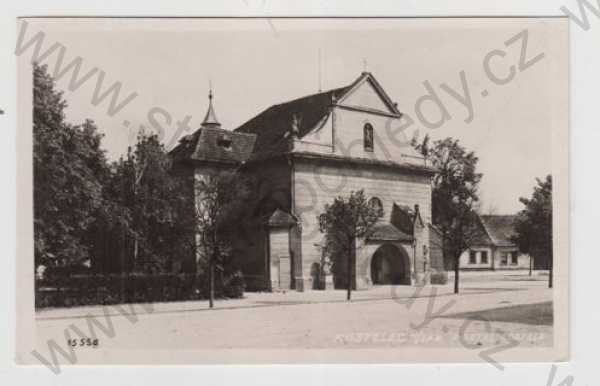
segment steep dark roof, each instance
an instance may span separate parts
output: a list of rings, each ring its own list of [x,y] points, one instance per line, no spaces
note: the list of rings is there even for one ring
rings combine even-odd
[[[397,228],[403,232],[409,235],[413,235],[414,233],[415,222],[418,221],[423,225],[423,221],[419,213],[412,208],[408,206],[404,205],[400,205],[394,202],[392,208],[390,218],[390,222]]]
[[[414,238],[414,233],[415,221],[419,221],[423,224],[420,214],[416,210],[411,207],[394,203],[391,211],[389,223],[383,222],[375,225],[374,233],[367,239],[371,240],[392,241],[412,241]]]
[[[480,217],[483,225],[492,242],[496,246],[516,246],[510,239],[514,232],[514,223],[516,215],[482,215]]]
[[[298,137],[304,136],[322,119],[328,114],[334,99],[337,99],[347,92],[354,84],[347,86],[307,96],[284,103],[271,106],[239,127],[234,131],[244,133],[252,133],[258,135],[254,152],[264,154],[283,152],[287,150],[287,138],[291,133],[295,115],[298,119]]]
[[[249,160],[255,161],[268,160],[276,157],[290,154],[294,157],[321,161],[344,162],[358,165],[370,165],[379,167],[400,168],[409,172],[432,174],[436,170],[429,166],[409,163],[359,157],[348,157],[342,155],[292,151],[289,147],[291,134],[302,138],[321,122],[325,121],[330,113],[333,105],[347,96],[364,82],[370,82],[394,116],[400,117],[401,114],[374,77],[369,72],[363,72],[355,81],[346,86],[292,100],[284,103],[273,105],[231,132],[220,129],[212,108],[212,94],[209,94],[209,109],[202,128],[190,136],[184,137],[172,152],[175,158],[228,163],[237,163]],[[226,149],[218,145],[218,139],[228,132],[232,137],[232,149]]]
[[[254,134],[234,132],[216,128],[210,128],[204,127],[189,135],[182,138],[179,143],[171,152],[175,160],[211,161],[215,162],[234,163],[238,163],[248,159],[253,150],[256,138]]]
[[[400,230],[392,224],[388,223],[375,224],[373,232],[367,239],[374,241],[412,241],[414,237]]]
[[[483,224],[483,221],[481,220],[481,216],[477,216],[475,225],[474,234],[470,238],[469,242],[470,246],[493,246],[494,244]]]

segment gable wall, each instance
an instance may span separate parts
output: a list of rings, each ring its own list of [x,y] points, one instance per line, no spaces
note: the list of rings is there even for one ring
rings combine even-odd
[[[357,89],[341,101],[341,104],[349,106],[353,106],[358,107],[358,106],[367,107],[381,111],[390,113],[392,112],[389,107],[385,104],[379,95],[375,90],[371,84],[368,81],[364,83]]]
[[[361,167],[339,163],[323,163],[295,161],[294,167],[295,205],[296,215],[300,217],[302,224],[301,244],[302,254],[302,273],[305,278],[309,276],[311,263],[320,261],[321,253],[318,246],[324,236],[319,232],[317,216],[323,212],[325,204],[331,203],[336,196],[348,196],[351,191],[357,191],[363,188],[367,197],[377,196],[382,202],[384,209],[384,217],[388,222],[393,202],[409,206],[419,205],[422,218],[426,225],[431,222],[431,186],[429,177],[407,174],[396,170],[370,167]],[[428,244],[429,236],[428,227],[425,227],[423,241]]]
[[[369,82],[365,82],[345,98],[339,101],[327,118],[321,122],[309,133],[294,143],[294,150],[354,157],[418,164],[423,164],[423,158],[409,145],[413,133],[402,128],[406,123],[403,119],[383,114],[373,113],[369,109],[391,114],[392,112],[386,105]],[[374,151],[364,151],[364,127],[367,122],[373,126],[374,136]]]
[[[348,110],[339,107],[335,109],[335,119],[334,128],[336,141],[335,146],[335,154],[353,157],[368,158],[387,161],[417,163],[422,164],[422,160],[409,158],[402,156],[405,154],[416,154],[410,145],[410,135],[400,130],[401,126],[401,119],[384,116],[365,112]],[[369,123],[373,126],[374,138],[374,151],[364,151],[364,124]]]

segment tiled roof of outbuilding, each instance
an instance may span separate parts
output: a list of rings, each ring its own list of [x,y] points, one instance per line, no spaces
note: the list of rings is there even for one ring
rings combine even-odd
[[[209,128],[205,127],[199,129],[192,134],[182,138],[179,143],[171,152],[172,156],[177,160],[183,160],[208,161],[230,163],[237,163],[242,162],[248,159],[253,150],[256,138],[256,135],[247,133],[234,132],[216,128]]]
[[[514,222],[516,216],[512,215],[484,215],[480,216],[482,223],[490,238],[493,244],[497,246],[502,246],[511,247],[515,245],[511,240],[511,236],[514,234]]]
[[[276,209],[273,213],[269,218],[266,224],[273,227],[280,226],[290,226],[296,224],[295,218],[290,214],[280,209]]]

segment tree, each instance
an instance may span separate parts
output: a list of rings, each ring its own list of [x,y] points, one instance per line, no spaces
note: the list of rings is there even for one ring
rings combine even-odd
[[[459,293],[459,266],[460,256],[481,233],[476,212],[478,201],[478,187],[482,174],[476,172],[476,167],[478,160],[474,152],[466,150],[456,139],[451,138],[435,141],[431,147],[427,135],[421,144],[416,144],[416,149],[424,155],[437,170],[432,182],[432,214],[433,222],[440,231],[442,238],[442,246],[444,257],[452,259],[455,277],[454,286],[454,293]]]
[[[349,197],[337,196],[331,204],[326,204],[324,212],[318,218],[320,231],[325,234],[324,253],[330,257],[332,265],[331,269],[334,274],[340,274],[339,270],[345,258],[346,262],[346,276],[347,300],[351,300],[351,291],[354,284],[353,275],[356,256],[356,240],[367,237],[371,234],[378,219],[383,216],[383,210],[378,206],[369,205],[362,189],[356,192],[351,192]]]
[[[87,120],[81,125],[71,125],[65,121],[65,109],[67,105],[60,92],[56,90],[54,80],[48,75],[46,66],[33,65],[33,126],[34,232],[35,266],[42,264],[70,268],[81,267],[90,259],[92,251],[91,239],[93,226],[97,221],[105,204],[103,186],[110,174],[104,151],[100,147],[102,136],[92,121]]]
[[[537,183],[531,198],[520,198],[519,201],[526,207],[519,212],[515,221],[515,234],[512,239],[517,245],[522,253],[527,253],[534,259],[542,260],[546,258],[549,271],[549,287],[552,288],[553,284],[553,251],[552,210],[552,176],[548,174],[544,180],[536,179]]]
[[[250,192],[249,185],[245,178],[235,171],[223,170],[215,170],[198,179],[195,184],[196,197],[195,204],[196,217],[193,229],[198,241],[198,245],[200,249],[200,262],[208,272],[209,296],[209,307],[213,309],[215,292],[215,276],[217,267],[222,274],[232,258],[232,237],[245,209]]]
[[[171,160],[157,136],[140,133],[136,145],[116,162],[109,163],[101,144],[103,138],[93,121],[87,120],[80,125],[66,123],[65,112],[67,104],[45,66],[33,65],[33,124],[34,225],[35,265],[60,266],[72,270],[90,266],[95,272],[170,272],[174,261],[184,256],[193,256],[195,245],[188,236],[189,196],[184,188],[190,183],[172,174]],[[196,265],[192,257],[192,263],[194,270]]]
[[[126,156],[113,164],[113,178],[111,186],[112,199],[128,210],[130,222],[125,224],[124,231],[130,240],[127,246],[126,261],[121,266],[127,271],[132,270],[140,272],[172,272],[173,262],[183,256],[193,255],[193,246],[186,234],[188,227],[185,202],[186,198],[184,185],[187,181],[181,179],[171,173],[171,159],[156,135],[148,135],[140,133],[134,148],[129,147]]]

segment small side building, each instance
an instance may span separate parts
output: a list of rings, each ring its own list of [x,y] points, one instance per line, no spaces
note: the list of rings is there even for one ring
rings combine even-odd
[[[510,240],[514,232],[514,223],[516,215],[480,215],[479,222],[482,230],[481,235],[460,257],[460,266],[461,270],[499,270],[522,269],[528,269],[530,265],[530,256],[519,252],[517,245]]]

